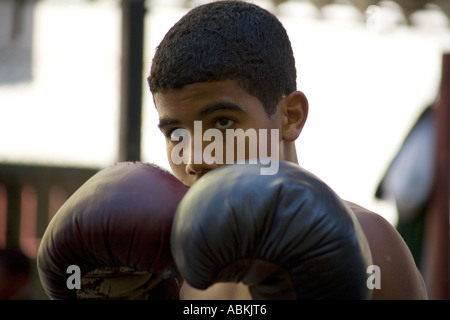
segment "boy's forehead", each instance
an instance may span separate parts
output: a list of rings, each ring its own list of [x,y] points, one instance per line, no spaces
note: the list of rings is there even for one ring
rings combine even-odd
[[[233,80],[226,80],[224,81],[202,82],[186,85],[179,89],[171,89],[156,93],[153,95],[156,107],[158,110],[165,109],[177,106],[193,104],[195,105],[210,104],[213,102],[225,101],[237,103],[240,100],[246,100],[250,97],[255,100],[256,98],[248,93],[243,89]]]

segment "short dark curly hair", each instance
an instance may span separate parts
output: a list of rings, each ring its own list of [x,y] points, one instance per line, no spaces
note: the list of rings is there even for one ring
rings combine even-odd
[[[228,80],[233,80],[247,92],[260,100],[269,115],[273,113],[280,98],[296,90],[296,72],[295,61],[290,41],[286,31],[281,22],[271,13],[257,5],[241,1],[217,1],[198,6],[190,11],[170,29],[157,48],[153,59],[150,74],[147,78],[152,94],[172,89],[179,89],[186,85],[199,82],[206,82]]]

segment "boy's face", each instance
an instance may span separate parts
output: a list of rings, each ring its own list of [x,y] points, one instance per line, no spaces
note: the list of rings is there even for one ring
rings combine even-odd
[[[265,147],[267,156],[279,157],[278,145],[281,138],[281,116],[278,108],[270,117],[265,111],[261,101],[238,86],[233,80],[196,83],[177,89],[155,94],[154,99],[160,120],[159,126],[161,131],[166,137],[166,144],[168,159],[174,175],[186,185],[190,186],[207,172],[229,162],[231,154],[232,160],[253,158],[255,154],[260,157]],[[247,134],[247,138],[243,139],[243,132]],[[240,155],[239,150],[244,150]]]

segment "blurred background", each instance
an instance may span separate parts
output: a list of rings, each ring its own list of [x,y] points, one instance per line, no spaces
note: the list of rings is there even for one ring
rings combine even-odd
[[[26,277],[12,298],[47,299],[37,277],[35,261],[39,241],[49,221],[69,195],[97,171],[118,161],[133,160],[156,163],[170,170],[166,156],[164,138],[157,127],[158,118],[146,81],[155,47],[173,24],[192,7],[209,1],[163,0],[0,0],[0,250],[11,250],[26,257],[29,267],[24,266]],[[254,2],[276,14],[285,26],[290,36],[297,63],[298,87],[308,97],[310,110],[305,128],[297,143],[300,164],[323,179],[341,196],[380,214],[401,232],[411,249],[432,293],[430,297],[448,299],[448,207],[440,214],[447,223],[445,252],[447,265],[439,265],[447,277],[436,280],[426,275],[433,268],[425,265],[427,208],[435,184],[438,134],[435,113],[426,119],[424,112],[439,109],[443,75],[443,55],[450,51],[450,0],[397,0],[393,1],[351,0],[255,0]],[[10,264],[9,253],[0,256],[0,272]],[[413,207],[404,210],[403,201]]]

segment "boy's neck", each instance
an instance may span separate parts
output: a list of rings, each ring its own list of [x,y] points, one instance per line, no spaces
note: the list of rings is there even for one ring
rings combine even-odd
[[[289,161],[298,164],[298,160],[297,153],[296,149],[295,142],[290,142],[284,141],[282,142],[281,159],[284,160]]]

